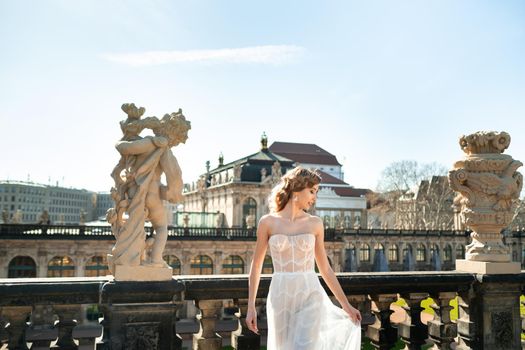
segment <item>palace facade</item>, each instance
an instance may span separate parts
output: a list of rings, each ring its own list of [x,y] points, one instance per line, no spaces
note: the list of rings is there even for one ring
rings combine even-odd
[[[308,168],[317,169],[322,178],[314,213],[322,218],[326,228],[346,229],[367,227],[367,201],[365,196],[370,190],[354,188],[342,180],[343,176],[341,165],[333,155],[314,144],[275,142],[268,148],[268,138],[263,133],[260,151],[224,165],[224,157],[220,155],[218,166],[214,169],[207,168],[206,173],[200,176],[198,180],[185,186],[184,194],[184,212],[177,214],[178,218],[175,222],[180,226],[193,227],[254,227],[260,217],[269,212],[267,200],[272,188],[277,184],[284,173],[298,165]]]

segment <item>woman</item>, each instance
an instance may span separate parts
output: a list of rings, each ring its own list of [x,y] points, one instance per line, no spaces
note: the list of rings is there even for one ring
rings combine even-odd
[[[314,204],[321,179],[317,173],[298,166],[283,176],[280,183],[274,188],[269,199],[271,212],[260,219],[257,231],[257,240],[249,280],[249,302],[246,323],[251,331],[258,333],[255,301],[262,267],[267,248],[270,247],[274,268],[274,272],[267,300],[268,333],[267,350],[355,350],[360,349],[361,331],[360,325],[361,317],[360,312],[350,305],[328,261],[324,246],[324,229],[322,220],[305,212]],[[314,257],[320,272],[326,283],[342,307],[342,309],[333,304],[322,287],[314,268]]]

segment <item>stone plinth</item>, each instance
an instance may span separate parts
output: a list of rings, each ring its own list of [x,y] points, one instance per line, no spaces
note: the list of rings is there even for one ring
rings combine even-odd
[[[458,271],[475,273],[484,274],[513,274],[521,272],[521,267],[520,263],[516,262],[488,262],[458,259],[456,262],[456,270]]]
[[[172,267],[158,267],[142,266],[138,266],[116,265],[114,277],[116,281],[167,281],[172,279]]]

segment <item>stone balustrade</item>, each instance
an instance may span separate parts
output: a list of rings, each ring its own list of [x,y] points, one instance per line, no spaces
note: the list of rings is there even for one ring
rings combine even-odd
[[[235,349],[259,349],[265,338],[264,317],[260,321],[262,331],[260,337],[246,329],[244,319],[247,307],[248,275],[176,276],[168,282],[114,282],[110,276],[97,278],[58,278],[0,279],[0,344],[7,349],[160,349],[182,349],[183,339],[191,339],[194,349],[218,349],[230,343]],[[479,275],[461,272],[338,273],[338,278],[351,303],[362,311],[363,319],[363,336],[369,338],[375,349],[391,349],[399,338],[406,345],[406,349],[421,349],[424,344],[433,344],[433,349],[461,349],[521,349],[522,324],[520,317],[520,297],[525,287],[525,272],[515,275]],[[186,301],[193,301],[200,312],[197,318],[199,330],[192,334],[184,334],[176,315]],[[223,300],[231,300],[238,311],[230,329],[220,329]],[[260,315],[264,316],[264,300],[270,284],[270,275],[262,275],[258,297]],[[391,320],[392,306],[399,298],[403,298],[406,317],[396,323]],[[434,317],[427,322],[423,322],[421,301],[429,297],[433,299]],[[459,313],[457,321],[452,321],[450,315],[450,301],[458,296]],[[85,316],[88,305],[98,305],[100,313],[98,320]]]

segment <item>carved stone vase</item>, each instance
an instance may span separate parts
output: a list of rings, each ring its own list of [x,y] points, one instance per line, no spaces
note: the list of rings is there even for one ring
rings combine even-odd
[[[482,273],[518,273],[520,269],[520,264],[511,262],[510,249],[502,242],[501,231],[509,225],[512,219],[516,201],[519,197],[522,188],[523,176],[516,170],[524,164],[503,153],[510,143],[511,139],[509,134],[505,132],[477,132],[466,136],[461,137],[459,142],[462,149],[466,154],[463,160],[455,162],[454,169],[449,172],[449,180],[451,188],[458,193],[453,203],[458,206],[466,226],[472,230],[472,242],[467,246],[465,260],[456,260],[456,266],[457,270]]]

